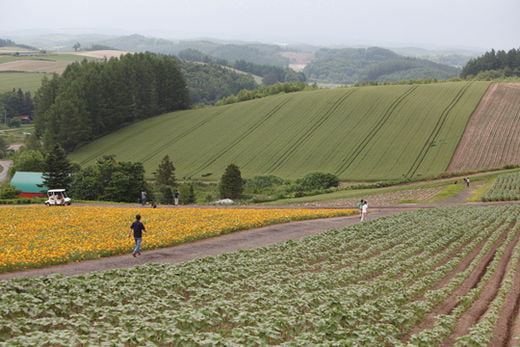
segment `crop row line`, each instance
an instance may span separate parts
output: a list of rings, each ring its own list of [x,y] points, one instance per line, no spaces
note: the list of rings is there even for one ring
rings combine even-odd
[[[503,279],[494,299],[489,306],[489,308],[477,324],[471,327],[468,334],[457,339],[457,345],[476,345],[481,344],[490,345],[492,339],[494,335],[494,329],[499,318],[499,315],[507,296],[511,289],[513,284],[513,281],[519,270],[520,248],[520,242],[517,241],[512,255],[510,258],[510,267],[505,278]],[[505,342],[512,340],[511,332],[511,324],[508,324],[507,332],[499,345],[505,345]],[[520,225],[517,223],[513,233],[516,234],[520,231]],[[508,317],[510,321],[512,321],[517,318],[512,310],[512,314]],[[518,298],[516,301],[516,306],[518,306],[519,300]]]
[[[190,173],[189,172],[188,176],[194,175],[197,171],[198,172],[220,159],[222,156],[233,148],[246,138],[257,129],[265,123],[278,112],[281,108],[287,104],[290,100],[289,98],[285,98],[285,99],[274,107],[268,112],[258,121],[250,126],[248,129],[240,133],[240,135],[233,140],[221,150],[217,151],[215,155],[211,157],[203,163]]]
[[[448,116],[451,111],[458,103],[467,90],[471,85],[472,82],[468,83],[463,85],[463,86],[442,112],[435,125],[432,131],[424,143],[419,153],[412,164],[405,177],[413,177],[424,160],[429,151],[434,143],[435,140],[439,134],[447,120]]]
[[[318,129],[326,122],[345,101],[349,97],[358,89],[350,89],[344,95],[337,99],[325,113],[321,115],[319,112],[317,115],[317,119],[312,126],[311,126],[301,135],[293,142],[292,146],[285,151],[268,167],[267,172],[270,173],[279,168],[299,147]]]
[[[216,117],[224,113],[225,109],[221,109],[210,117],[207,118],[199,122],[188,128],[176,136],[172,137],[170,140],[165,142],[160,146],[155,149],[150,151],[146,156],[141,158],[140,161],[144,163],[149,161],[157,155],[166,148],[167,148],[176,142],[186,137],[199,128],[205,125],[211,121],[214,121]]]
[[[515,233],[509,232],[506,238],[496,250],[494,250],[489,262],[485,268],[485,273],[479,279],[478,283],[463,295],[459,296],[457,304],[448,314],[437,316],[434,328],[424,330],[419,333],[412,336],[409,341],[413,345],[440,345],[444,339],[454,332],[460,318],[471,306],[478,298],[483,289],[488,282],[491,276],[496,270],[500,262],[500,256],[515,236]],[[475,258],[467,269],[456,277],[444,288],[432,293],[436,299],[445,298],[457,287],[476,269],[480,263],[504,233],[509,231],[509,225],[505,224],[496,230],[493,235]]]
[[[397,99],[393,101],[375,125],[365,137],[357,145],[354,149],[351,155],[344,159],[335,170],[335,174],[338,175],[348,169],[365,148],[380,131],[385,124],[401,102],[415,90],[418,86],[411,86],[407,91],[400,95]]]

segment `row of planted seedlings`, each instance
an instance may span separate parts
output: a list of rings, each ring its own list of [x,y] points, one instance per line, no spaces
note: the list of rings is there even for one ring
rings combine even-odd
[[[394,258],[398,265],[385,270],[386,279],[382,282],[389,290],[363,304],[365,310],[372,308],[369,316],[370,320],[363,319],[364,331],[374,333],[366,334],[368,340],[364,341],[356,340],[355,343],[375,343],[373,336],[378,336],[384,339],[376,342],[396,344],[395,339],[416,322],[428,309],[428,303],[421,301],[416,301],[417,297],[437,281],[441,279],[458,265],[460,259],[453,260],[441,269],[435,267],[440,261],[471,240],[475,235],[470,233],[450,234],[446,229],[436,234],[432,233],[433,238],[421,240],[427,244],[428,251],[419,253],[415,256]],[[407,242],[410,249],[419,252],[424,246],[420,243],[416,243],[410,238]],[[467,247],[468,252],[474,247]],[[473,230],[476,235],[479,230]],[[386,321],[386,325],[381,323]]]
[[[510,263],[511,265],[499,289],[497,294],[489,306],[489,310],[484,315],[478,323],[471,327],[469,333],[466,335],[457,339],[457,345],[461,346],[474,345],[491,345],[495,330],[495,327],[500,317],[501,310],[504,308],[504,303],[512,288],[515,276],[519,276],[520,252],[520,242],[516,243]],[[513,231],[512,234],[520,233],[520,225],[517,218],[517,222]],[[514,338],[518,343],[518,335]]]
[[[505,216],[518,213],[518,209],[500,207],[484,208],[456,208],[418,211],[380,219],[340,230],[333,230],[295,242],[289,242],[249,251],[241,251],[175,265],[153,264],[128,270],[115,270],[68,278],[29,279],[0,283],[0,289],[4,294],[0,309],[7,315],[1,329],[11,337],[8,343],[101,343],[106,342],[128,344],[152,343],[167,344],[281,344],[295,345],[332,342],[358,344],[397,344],[423,316],[453,292],[471,272],[485,252],[498,239],[501,229],[507,225]],[[482,242],[487,242],[470,267],[439,290],[431,289],[458,265],[465,256]],[[443,260],[449,258],[448,263],[439,266]]]
[[[507,201],[520,200],[520,172],[513,172],[515,173],[503,174],[498,176],[490,190],[489,190],[482,196],[481,201]]]
[[[448,315],[438,315],[433,328],[424,330],[412,336],[408,341],[413,345],[438,345],[453,333],[457,325],[459,319],[476,301],[500,262],[500,254],[504,251],[515,236],[515,232],[509,232],[505,240],[496,251],[496,255],[488,266],[485,274],[480,280],[477,286],[469,291],[466,295],[459,297],[459,303]],[[447,285],[439,289],[428,292],[424,295],[435,305],[439,304],[444,300],[469,277],[476,268],[481,260],[491,248],[499,240],[503,233],[509,231],[509,224],[516,219],[515,214],[519,213],[517,206],[509,206],[507,207],[496,207],[492,208],[499,218],[487,228],[492,231],[491,236],[471,263],[465,270],[449,281]]]

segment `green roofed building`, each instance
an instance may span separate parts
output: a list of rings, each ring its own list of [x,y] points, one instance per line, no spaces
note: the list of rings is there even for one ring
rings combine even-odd
[[[44,192],[48,189],[46,186],[43,186],[43,178],[41,172],[16,172],[12,179],[10,185],[23,192],[18,195],[21,197],[38,197],[45,196]]]

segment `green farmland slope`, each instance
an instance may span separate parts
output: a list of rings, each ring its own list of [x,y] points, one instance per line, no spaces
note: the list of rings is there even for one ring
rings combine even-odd
[[[177,178],[219,179],[228,164],[233,162],[239,166],[244,177],[271,174],[286,178],[297,178],[314,171],[331,172],[343,180],[377,180],[430,175],[444,172],[464,130],[467,121],[490,83],[484,82],[452,82],[423,85],[392,85],[310,91],[280,95],[229,105],[170,113],[134,124],[90,144],[71,154],[70,158],[84,165],[91,165],[104,154],[115,154],[118,160],[142,162],[149,176],[156,170],[161,159],[168,154],[175,163]]]

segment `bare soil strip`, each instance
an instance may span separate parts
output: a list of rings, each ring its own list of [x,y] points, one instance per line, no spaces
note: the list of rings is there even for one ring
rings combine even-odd
[[[502,313],[499,318],[495,327],[493,339],[491,341],[491,346],[517,346],[519,342],[515,339],[520,333],[520,318],[519,314],[520,310],[520,272],[517,271],[514,278],[513,285],[510,292],[508,293],[502,309]]]
[[[491,85],[476,109],[467,125],[463,136],[448,168],[448,172],[458,172],[462,171],[501,167],[508,164],[520,164],[520,118],[520,110],[517,106],[520,99],[520,83],[496,83]]]

